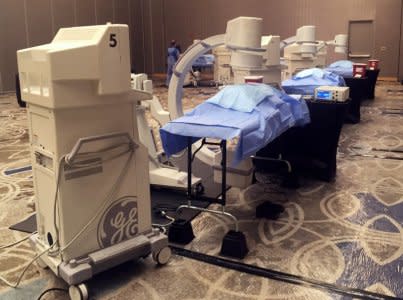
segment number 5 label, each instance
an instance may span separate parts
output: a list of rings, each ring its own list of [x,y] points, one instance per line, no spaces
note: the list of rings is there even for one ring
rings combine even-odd
[[[109,46],[113,48],[114,47],[116,47],[118,42],[117,43],[116,34],[112,33],[110,35],[109,42]]]

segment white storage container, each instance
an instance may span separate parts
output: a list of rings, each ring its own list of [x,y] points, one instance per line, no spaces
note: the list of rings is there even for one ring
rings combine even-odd
[[[250,185],[253,179],[253,172],[254,168],[253,166],[252,159],[249,158],[244,160],[233,168],[232,164],[234,153],[234,151],[230,146],[227,150],[227,164],[226,183],[231,186],[236,187],[243,189]],[[222,171],[221,162],[222,156],[221,152],[217,152],[214,157],[214,163],[213,167],[214,171],[214,181],[221,184],[222,178]]]

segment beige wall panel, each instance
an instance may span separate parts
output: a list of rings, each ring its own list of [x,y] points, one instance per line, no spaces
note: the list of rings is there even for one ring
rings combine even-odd
[[[75,14],[75,20],[76,26],[93,25],[97,24],[96,23],[96,15],[95,4],[95,0],[74,0]]]
[[[153,72],[165,72],[166,50],[166,45],[162,42],[165,40],[164,17],[164,9],[163,0],[149,0],[151,5],[152,19],[151,21],[152,39],[153,46],[152,51],[152,56]]]
[[[117,23],[125,24],[130,25],[130,13],[129,0],[114,0],[113,2],[115,15],[114,22]]]
[[[401,12],[402,20],[401,24],[400,39],[400,48],[399,65],[399,82],[400,80],[403,85],[403,6],[402,4]]]
[[[71,27],[75,26],[75,20],[74,1],[68,0],[52,0],[51,5],[52,3],[52,14],[53,32],[53,36],[58,30],[59,29],[65,27]]]
[[[109,0],[95,0],[96,16],[96,23],[99,24],[104,24],[108,22],[113,22],[114,20],[114,8],[113,1]]]
[[[28,42],[26,28],[24,20],[24,0],[0,0],[0,36],[1,40],[0,53],[0,62],[1,90],[6,91],[15,90],[15,75],[17,72],[16,50],[23,49],[28,47],[27,40]]]
[[[164,49],[168,47],[170,41],[174,39],[181,45],[182,51],[186,50],[191,45],[195,39],[202,39],[208,36],[210,28],[216,28],[213,26],[208,26],[207,22],[214,21],[214,18],[210,16],[211,11],[210,10],[210,1],[197,1],[175,0],[164,0],[164,12],[165,34]]]
[[[32,1],[26,0],[26,10],[27,20],[26,18],[27,25],[29,42],[29,46],[34,46],[49,43],[53,37],[52,23],[51,12],[51,0]],[[16,20],[20,20],[21,16],[20,12],[20,17]]]
[[[132,58],[131,63],[133,68],[136,73],[144,72],[145,68],[144,40],[145,32],[144,34],[144,29],[143,25],[144,15],[142,14],[143,0],[133,0],[130,2],[131,8],[131,22],[132,26],[131,35],[131,44]]]
[[[152,74],[154,72],[153,67],[153,47],[152,20],[152,12],[151,10],[152,6],[150,2],[154,0],[142,0],[143,31],[144,37],[143,35],[144,51],[144,72],[148,74]]]
[[[377,0],[376,11],[375,33],[374,58],[381,60],[381,76],[394,76],[398,73],[399,57],[399,49],[401,18],[401,9],[402,5],[400,0]]]
[[[4,91],[3,77],[7,76],[5,75],[7,74],[3,73],[5,70],[5,43],[0,43],[0,93]],[[4,40],[4,36],[5,36],[4,30],[5,26],[4,25],[2,16],[2,12],[0,10],[0,40]]]

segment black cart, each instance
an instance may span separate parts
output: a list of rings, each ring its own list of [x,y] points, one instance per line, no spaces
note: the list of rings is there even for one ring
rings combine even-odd
[[[292,173],[299,175],[306,174],[322,180],[329,181],[335,177],[336,173],[337,161],[336,162],[338,144],[341,131],[347,110],[351,103],[351,99],[345,102],[307,100],[308,107],[310,112],[311,122],[303,127],[295,127],[290,129],[281,135],[258,152],[256,156],[262,158],[276,158],[280,157],[284,160],[288,161],[291,167]],[[270,161],[265,162],[264,159],[257,159],[253,161],[255,162],[256,171],[273,171],[273,163]]]

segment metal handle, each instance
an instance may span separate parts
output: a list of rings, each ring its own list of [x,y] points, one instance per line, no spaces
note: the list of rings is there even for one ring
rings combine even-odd
[[[349,54],[347,55],[351,58],[369,58],[372,56],[369,54]]]
[[[75,158],[75,157],[83,145],[87,143],[103,140],[115,138],[119,137],[123,137],[127,139],[130,146],[133,150],[139,146],[131,137],[127,132],[114,132],[116,133],[111,133],[102,135],[92,136],[80,138],[76,143],[72,150],[66,157],[66,162],[71,163],[72,163]]]

